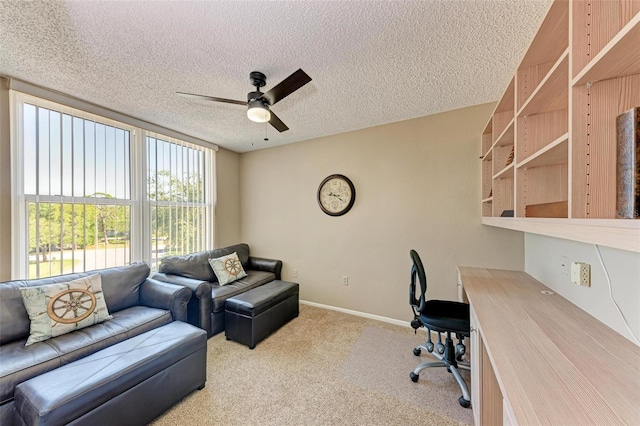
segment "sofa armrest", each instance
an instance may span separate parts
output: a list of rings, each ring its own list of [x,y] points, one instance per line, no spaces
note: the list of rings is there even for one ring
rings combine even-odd
[[[277,281],[281,279],[282,261],[278,260],[249,256],[249,270],[254,270],[271,272],[275,273]]]
[[[187,306],[192,294],[191,289],[176,285],[147,278],[140,288],[140,304],[155,308],[171,310],[172,319],[187,322]]]
[[[191,290],[192,297],[188,304],[187,321],[191,324],[203,329],[207,331],[209,338],[211,334],[212,287],[210,282],[184,277],[179,275],[160,273],[156,273],[151,279],[185,287]]]

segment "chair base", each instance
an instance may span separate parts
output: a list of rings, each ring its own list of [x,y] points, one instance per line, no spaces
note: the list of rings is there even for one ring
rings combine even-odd
[[[452,341],[448,332],[447,337],[444,347],[444,355],[433,352],[433,346],[429,344],[431,351],[427,346],[421,345],[417,347],[413,350],[414,355],[419,356],[424,349],[439,360],[437,361],[428,361],[420,364],[410,373],[410,377],[413,382],[417,382],[421,371],[427,368],[434,367],[446,367],[448,371],[453,374],[462,392],[462,394],[458,401],[463,408],[471,408],[470,393],[467,384],[461,376],[458,369],[470,370],[470,366],[466,363],[458,360],[463,355],[454,350]]]

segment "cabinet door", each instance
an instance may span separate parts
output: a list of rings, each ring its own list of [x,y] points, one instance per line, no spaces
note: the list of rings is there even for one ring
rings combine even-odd
[[[481,396],[482,358],[481,353],[482,339],[477,326],[477,318],[473,306],[470,306],[470,322],[471,328],[470,342],[471,379],[471,400],[475,425],[477,426],[481,424],[480,420],[481,418],[482,405],[480,401],[482,400]]]

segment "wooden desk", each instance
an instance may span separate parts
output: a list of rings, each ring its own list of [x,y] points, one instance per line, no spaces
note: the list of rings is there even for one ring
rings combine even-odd
[[[471,321],[472,403],[476,425],[493,425],[503,424],[598,425],[617,424],[640,425],[640,348],[559,295],[545,295],[541,292],[551,290],[524,272],[459,267],[459,281],[471,306]]]

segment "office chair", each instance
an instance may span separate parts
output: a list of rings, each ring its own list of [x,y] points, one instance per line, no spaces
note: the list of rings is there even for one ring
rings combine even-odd
[[[470,320],[469,305],[465,303],[437,300],[425,300],[427,284],[426,276],[422,262],[416,250],[411,250],[410,254],[413,264],[411,269],[410,302],[414,315],[411,325],[415,330],[423,326],[427,328],[427,339],[426,343],[415,348],[413,352],[415,356],[420,356],[422,350],[428,351],[440,361],[421,362],[410,374],[412,382],[417,382],[421,371],[426,368],[433,367],[446,367],[449,372],[453,374],[462,392],[462,396],[458,400],[463,407],[468,408],[471,406],[469,389],[457,369],[471,370],[469,364],[462,359],[466,349],[463,343],[464,337],[470,337]],[[432,330],[438,333],[438,342],[435,346],[436,352],[431,337]],[[420,284],[420,292],[419,299],[416,299],[416,275]],[[452,338],[452,332],[458,337],[458,342],[454,349]],[[441,339],[441,333],[445,333],[446,337],[444,345]]]

